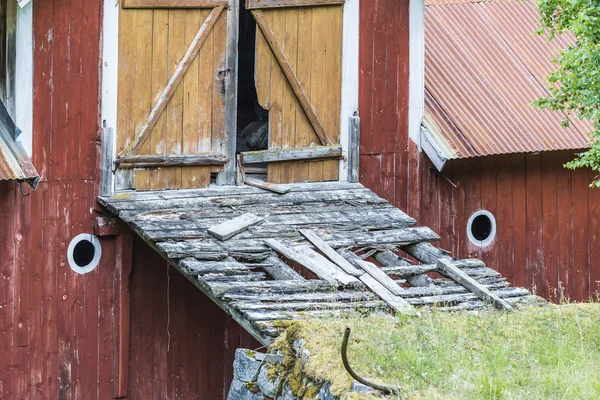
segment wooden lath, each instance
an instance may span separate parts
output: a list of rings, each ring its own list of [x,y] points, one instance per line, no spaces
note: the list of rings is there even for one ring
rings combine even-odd
[[[306,6],[332,5],[339,4],[344,4],[346,0],[246,0],[246,9],[276,8],[295,7]]]
[[[134,140],[119,154],[119,158],[126,156],[137,154],[143,146],[153,128],[155,127],[161,114],[165,109],[170,100],[202,46],[224,9],[222,5],[213,9],[205,21],[204,21],[182,59],[152,108],[141,129],[135,136]]]
[[[279,44],[273,31],[269,26],[262,11],[258,9],[252,9],[252,13],[270,48],[291,87],[303,110],[310,122],[314,130],[322,145],[331,145],[335,143],[328,135],[320,119],[319,118],[313,105],[309,99],[305,90],[291,65],[280,44]]]
[[[440,238],[427,227],[412,227],[414,220],[358,184],[331,182],[283,185],[289,192],[281,195],[252,187],[220,187],[198,190],[136,193],[101,199],[101,203],[126,222],[147,242],[176,268],[263,344],[270,344],[280,332],[275,321],[328,316],[370,310],[412,312],[415,307],[442,308],[448,310],[475,310],[492,304],[507,309],[517,304],[539,301],[525,289],[511,287],[499,274],[478,260],[457,260],[428,242]],[[303,278],[281,259],[278,253],[313,272],[319,279]],[[432,276],[429,282],[411,279],[431,272],[441,273],[454,280]],[[382,267],[367,260],[358,250],[364,250],[375,258]],[[398,256],[402,251],[417,260],[417,265]]]
[[[228,7],[228,0],[122,0],[122,8],[128,9],[129,8],[154,8],[152,9],[161,8],[203,8],[224,7]]]

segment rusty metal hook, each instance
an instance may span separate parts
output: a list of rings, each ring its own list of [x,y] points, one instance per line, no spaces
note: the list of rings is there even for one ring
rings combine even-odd
[[[396,387],[380,384],[370,381],[358,375],[350,366],[347,357],[347,352],[348,342],[351,330],[348,326],[344,333],[341,350],[342,361],[345,368],[351,377],[360,383],[382,392],[385,394],[391,394],[400,392],[400,389]]]

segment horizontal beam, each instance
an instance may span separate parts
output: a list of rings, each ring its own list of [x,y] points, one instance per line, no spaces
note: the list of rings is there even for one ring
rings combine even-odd
[[[243,158],[242,159],[244,164],[277,162],[290,161],[330,158],[338,159],[342,157],[342,146],[320,146],[318,147],[283,149],[277,149],[258,151],[247,152],[241,153]]]
[[[212,8],[220,6],[223,7],[228,7],[228,0],[122,0],[122,8],[126,9],[129,8]]]
[[[131,156],[126,156],[117,158],[116,163],[117,168],[127,169],[138,168],[174,167],[187,166],[206,166],[223,165],[228,162],[228,158],[223,155],[217,154],[203,154],[201,155],[171,155],[167,156],[153,155]]]
[[[344,4],[346,0],[246,0],[246,8],[249,9],[275,8],[290,7],[313,6],[331,5],[338,4]]]

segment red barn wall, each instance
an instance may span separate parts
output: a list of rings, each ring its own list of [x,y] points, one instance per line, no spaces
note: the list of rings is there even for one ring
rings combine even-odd
[[[233,377],[233,362],[235,350],[240,347],[254,349],[262,346],[228,316],[213,302],[174,269],[167,269],[167,263],[140,239],[134,239],[133,271],[131,277],[131,335],[129,389],[129,399],[202,399],[209,400],[225,398]]]
[[[129,344],[130,358],[118,364],[119,347],[120,309],[117,267],[121,258],[115,238],[102,238],[102,256],[99,267],[85,275],[74,274],[68,265],[66,252],[70,239],[81,232],[91,232],[93,220],[97,216],[98,172],[100,125],[99,120],[99,80],[102,1],[82,0],[45,0],[33,2],[34,34],[34,93],[33,162],[43,178],[36,191],[25,197],[14,182],[0,182],[0,398],[26,399],[113,399],[119,364],[129,366],[129,398],[147,399],[158,398],[214,399],[224,397],[232,376],[233,352],[237,346],[257,347],[256,342],[194,287],[174,271],[170,272],[168,296],[166,282],[166,264],[155,253],[136,240],[133,251],[134,263],[131,279],[131,328]]]
[[[574,157],[572,152],[546,152],[536,155],[509,155],[455,161],[447,164],[442,174],[437,173],[432,164],[408,137],[408,0],[362,0],[361,17],[359,111],[361,116],[360,177],[361,182],[418,220],[418,224],[429,226],[441,235],[440,246],[460,257],[479,257],[498,270],[516,285],[525,286],[548,299],[557,300],[559,288],[564,296],[573,300],[588,300],[600,287],[600,189],[588,188],[594,174],[585,170],[569,171],[561,166]],[[471,214],[482,208],[492,211],[497,220],[498,233],[492,245],[483,250],[471,245],[466,235],[467,221]]]

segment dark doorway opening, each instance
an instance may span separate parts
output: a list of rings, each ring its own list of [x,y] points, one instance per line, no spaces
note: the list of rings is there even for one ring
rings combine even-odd
[[[257,25],[250,11],[245,8],[244,1],[240,2],[239,35],[238,53],[239,57],[238,64],[238,72],[237,132],[236,153],[268,149],[268,112],[259,105],[255,82],[255,63],[256,33]],[[266,165],[254,164],[246,167],[246,173],[254,175],[264,179],[266,172]]]

